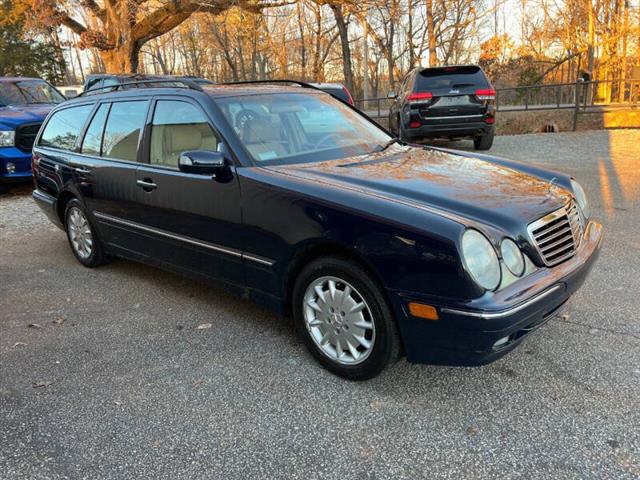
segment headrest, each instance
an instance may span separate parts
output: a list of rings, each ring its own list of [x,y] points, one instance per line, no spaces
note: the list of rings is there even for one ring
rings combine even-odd
[[[195,127],[192,125],[171,125],[164,129],[164,134],[165,148],[171,152],[183,152],[183,151],[200,149],[202,142],[202,134],[200,129]]]
[[[261,143],[278,142],[281,140],[281,134],[280,121],[278,117],[274,115],[265,115],[257,118],[251,118],[246,121],[243,127],[243,140],[249,144]]]

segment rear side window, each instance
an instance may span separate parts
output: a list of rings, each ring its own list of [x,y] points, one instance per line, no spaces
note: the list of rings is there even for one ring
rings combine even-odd
[[[67,108],[54,113],[45,128],[39,141],[39,146],[51,147],[66,150],[72,150],[75,146],[77,139],[85,122],[94,105],[82,105],[82,106]]]
[[[148,101],[130,101],[128,102],[117,102],[112,104],[108,117],[105,128],[102,145],[102,156],[107,157],[131,161],[136,161],[139,143],[140,133],[143,128],[147,110]]]
[[[109,104],[101,104],[93,118],[85,134],[82,145],[81,152],[90,155],[100,155],[102,138],[103,131],[109,108]]]
[[[448,67],[432,69],[423,69],[417,76],[416,81],[417,91],[427,91],[431,89],[445,88],[484,87],[488,87],[488,82],[482,70],[476,66],[469,66],[467,67]]]

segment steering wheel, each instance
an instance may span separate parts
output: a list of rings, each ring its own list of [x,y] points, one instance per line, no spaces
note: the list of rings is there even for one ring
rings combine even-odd
[[[314,145],[313,149],[319,149],[327,140],[336,137],[339,141],[342,137],[338,134],[334,132],[328,134],[324,136]]]
[[[253,110],[247,109],[243,109],[235,116],[235,125],[238,130],[242,131],[247,121],[256,119],[262,116],[260,113]]]

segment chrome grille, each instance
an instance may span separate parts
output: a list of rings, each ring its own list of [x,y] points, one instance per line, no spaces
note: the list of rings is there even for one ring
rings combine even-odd
[[[529,225],[528,230],[534,243],[544,262],[548,266],[555,265],[573,256],[582,240],[583,226],[581,214],[575,202],[571,200],[567,205],[536,221]]]

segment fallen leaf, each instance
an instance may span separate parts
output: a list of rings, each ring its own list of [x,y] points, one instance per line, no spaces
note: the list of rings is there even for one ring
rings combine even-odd
[[[32,323],[27,326],[30,328],[34,328],[38,329],[42,328],[42,326],[36,323]]]
[[[113,401],[113,403],[117,406],[121,406],[122,404],[122,402],[118,401]]]
[[[200,330],[209,329],[213,326],[212,325],[211,323],[204,323],[197,326],[196,329]]]
[[[52,321],[52,323],[56,324],[57,325],[62,325],[66,320],[65,318],[61,317]]]
[[[34,382],[33,384],[33,388],[45,388],[53,384],[53,382],[51,381],[48,381],[44,382]]]
[[[13,348],[20,347],[28,345],[27,344],[23,342],[16,342],[13,346]]]
[[[567,320],[569,319],[569,315],[567,314],[563,314],[559,317],[563,320]]]
[[[478,429],[477,428],[473,426],[469,426],[466,432],[468,436],[474,436],[478,433]]]
[[[194,387],[197,386],[201,385],[204,381],[205,380],[202,379],[195,381],[193,384]]]

